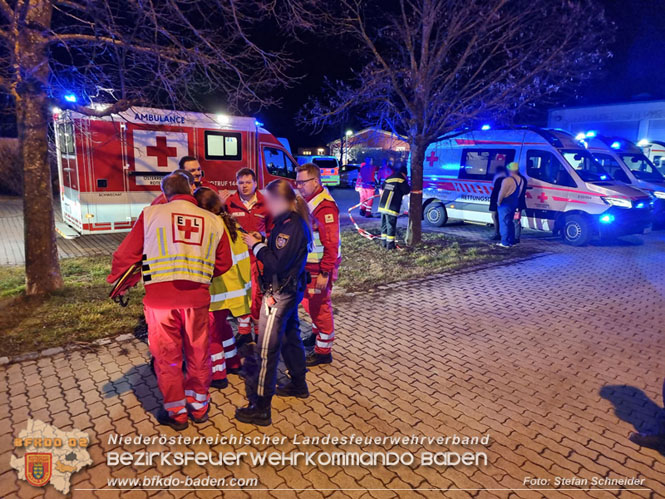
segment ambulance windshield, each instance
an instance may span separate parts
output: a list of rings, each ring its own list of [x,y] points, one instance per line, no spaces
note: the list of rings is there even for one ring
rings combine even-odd
[[[562,153],[567,162],[568,162],[584,182],[608,181],[612,179],[610,175],[592,156],[587,150],[564,150]]]
[[[663,182],[665,179],[661,173],[656,168],[643,154],[619,154],[628,168],[632,171],[636,178],[640,180],[656,182]]]

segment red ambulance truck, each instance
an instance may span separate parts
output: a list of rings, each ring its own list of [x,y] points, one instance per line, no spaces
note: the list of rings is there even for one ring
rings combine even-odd
[[[63,224],[57,224],[58,231],[67,238],[82,235],[128,231],[143,209],[159,194],[161,178],[178,168],[178,161],[182,156],[189,155],[197,157],[205,173],[205,179],[221,189],[235,189],[235,174],[240,168],[249,167],[256,171],[260,189],[276,178],[295,179],[297,164],[281,142],[253,118],[135,107],[121,113],[102,117],[92,117],[69,111],[54,110],[55,139],[60,187],[60,196]]]

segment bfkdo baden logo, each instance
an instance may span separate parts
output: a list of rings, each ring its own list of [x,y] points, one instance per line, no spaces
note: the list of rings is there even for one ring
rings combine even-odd
[[[25,479],[32,485],[38,487],[46,485],[50,480],[52,473],[52,453],[26,453],[24,457],[25,463]]]
[[[70,476],[84,467],[93,464],[87,449],[89,442],[89,438],[87,434],[79,430],[63,431],[53,426],[38,420],[28,420],[26,429],[22,430],[14,440],[15,451],[18,455],[11,455],[10,464],[17,472],[19,479],[25,480],[34,487],[42,487],[50,485],[63,494],[68,494],[70,487]]]

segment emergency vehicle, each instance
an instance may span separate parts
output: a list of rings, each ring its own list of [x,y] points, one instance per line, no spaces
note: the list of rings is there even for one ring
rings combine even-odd
[[[576,137],[611,176],[613,180],[627,184],[649,193],[652,197],[653,215],[654,225],[661,226],[665,223],[665,178],[645,155],[639,147],[630,141],[616,137],[607,137],[592,131],[579,133]]]
[[[661,174],[665,175],[665,142],[661,141],[650,141],[643,139],[636,144],[641,148],[644,153],[660,172]]]
[[[488,209],[493,177],[497,167],[515,161],[519,163],[521,172],[528,180],[526,216],[522,216],[522,225],[533,229],[548,230],[561,235],[566,242],[575,245],[584,245],[595,235],[614,236],[644,232],[651,224],[650,196],[642,191],[612,180],[609,174],[573,136],[564,131],[530,128],[466,131],[459,132],[429,146],[425,154],[423,203],[425,221],[432,226],[442,226],[451,218],[483,223],[493,223]]]
[[[58,168],[62,217],[66,225],[58,224],[58,230],[66,237],[75,237],[81,234],[106,233],[129,230],[141,212],[160,192],[161,178],[177,169],[180,157],[188,155],[197,157],[205,174],[205,180],[222,189],[235,189],[235,174],[240,168],[249,167],[256,171],[260,189],[276,178],[296,179],[295,162],[279,140],[253,118],[135,107],[121,113],[102,117],[92,117],[70,111],[54,110],[55,139]]]
[[[321,181],[324,186],[332,187],[336,187],[340,185],[339,162],[334,156],[328,156],[314,155],[312,156],[305,155],[297,157],[298,164],[313,163],[319,167],[321,172]]]

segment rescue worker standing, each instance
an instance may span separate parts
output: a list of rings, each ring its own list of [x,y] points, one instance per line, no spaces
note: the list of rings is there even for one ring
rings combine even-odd
[[[211,189],[218,193],[218,188],[208,181],[204,180],[204,172],[197,158],[193,156],[183,156],[179,162],[179,168],[188,172],[193,175],[196,187],[206,187]]]
[[[213,190],[201,186],[194,194],[199,206],[216,215],[220,216],[223,222],[224,231],[230,242],[233,264],[231,268],[223,274],[213,278],[210,288],[211,301],[210,306],[210,347],[212,366],[212,381],[211,386],[222,389],[228,387],[227,374],[238,374],[242,368],[232,329],[228,321],[229,314],[235,317],[248,316],[250,312],[251,294],[251,279],[250,260],[248,248],[240,236],[236,222],[225,210],[220,198]]]
[[[142,260],[142,273],[145,286],[144,311],[148,328],[149,347],[154,359],[158,385],[163,397],[163,408],[157,416],[159,422],[179,431],[186,428],[188,413],[195,422],[202,422],[208,419],[211,367],[209,351],[208,312],[210,301],[209,285],[213,276],[221,275],[231,267],[232,260],[229,242],[219,218],[197,206],[186,177],[174,173],[162,178],[161,188],[168,201],[166,204],[150,206],[144,209],[134,226],[113,255],[112,270],[106,281],[114,282],[133,264]],[[183,351],[186,363],[186,375],[182,373]]]
[[[287,180],[281,179],[271,182],[266,189],[267,207],[274,218],[274,227],[268,239],[257,232],[243,235],[243,239],[256,257],[264,265],[260,281],[264,292],[260,313],[258,346],[258,373],[248,373],[247,386],[249,406],[236,409],[235,418],[242,422],[264,426],[271,424],[271,400],[275,392],[278,362],[281,353],[292,381],[277,391],[278,395],[306,398],[309,394],[306,380],[305,353],[300,334],[298,308],[306,286],[306,276],[305,265],[312,238],[308,222],[309,216],[305,201],[297,195]]]
[[[404,169],[397,166],[393,166],[393,173],[384,181],[378,210],[381,215],[381,238],[383,247],[387,249],[396,249],[396,233],[397,217],[399,216],[403,197],[410,193],[410,187],[408,183],[406,173]]]
[[[311,281],[308,286],[302,303],[312,322],[312,336],[316,338],[314,351],[307,357],[307,366],[332,363],[331,350],[335,336],[333,312],[331,300],[332,287],[338,276],[338,269],[341,262],[341,247],[339,209],[334,199],[321,183],[319,167],[311,162],[297,166],[296,185],[300,193],[307,202],[312,219],[313,241],[313,250],[307,257],[307,270],[311,275]]]
[[[526,184],[525,180],[519,173],[519,166],[517,162],[512,162],[507,165],[508,175],[502,182],[497,201],[498,213],[500,226],[501,242],[496,246],[507,248],[513,245],[515,241],[515,227],[514,220],[516,212],[519,207],[519,201]]]
[[[376,186],[376,179],[377,169],[371,157],[367,157],[365,161],[361,166],[358,175],[356,183],[356,189],[359,193],[360,199],[360,215],[368,218],[372,218],[373,199]]]
[[[248,168],[242,168],[236,174],[237,191],[226,199],[226,209],[245,232],[258,232],[264,235],[269,235],[272,219],[265,202],[265,198],[257,188],[256,172]],[[239,347],[252,340],[252,328],[255,334],[258,334],[258,323],[262,296],[259,282],[260,264],[250,251],[251,267],[251,293],[252,302],[250,315],[238,317],[238,329],[239,337],[237,345]]]

